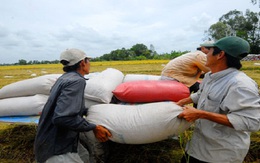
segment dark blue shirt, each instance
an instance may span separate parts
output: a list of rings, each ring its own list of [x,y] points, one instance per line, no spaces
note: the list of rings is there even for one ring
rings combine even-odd
[[[84,96],[84,91],[86,84],[85,80],[83,76],[76,72],[69,72],[63,74],[56,82],[53,86],[51,90],[49,98],[43,109],[39,122],[34,146],[35,154],[37,162],[45,162],[49,158],[54,155],[58,155],[63,154],[70,152],[77,152],[79,132],[84,132],[93,130],[97,125],[89,123],[83,118],[83,114],[86,112]]]

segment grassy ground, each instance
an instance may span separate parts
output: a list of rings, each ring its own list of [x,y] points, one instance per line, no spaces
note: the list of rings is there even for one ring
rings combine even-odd
[[[190,136],[192,131],[186,131],[181,135],[179,140],[170,139],[155,143],[140,145],[131,145],[121,144],[109,142],[109,146],[110,156],[107,163],[178,163],[183,153],[184,144],[188,140]],[[36,125],[28,125],[6,124],[1,123],[0,138],[0,163],[35,163],[34,158],[33,149],[33,145],[36,129]],[[244,163],[259,163],[260,145],[260,132],[252,133],[251,140],[252,138],[250,149],[248,154],[245,159]]]
[[[181,135],[181,139],[177,140],[172,139],[150,144],[142,145],[127,145],[110,142],[111,154],[108,162],[111,163],[174,163],[179,161],[183,152],[184,144],[190,138],[191,131],[187,131]],[[0,163],[34,163],[33,144],[36,131],[36,125],[23,125],[4,123],[0,123]],[[151,61],[130,61],[122,62],[124,61],[102,62],[91,62],[91,72],[99,72],[104,70],[107,68],[115,68],[121,71],[125,74],[144,74],[159,75],[163,67],[169,60],[153,60]],[[46,74],[51,74],[62,73],[62,67],[58,64],[56,65],[40,65],[18,66],[0,66],[0,88],[8,84],[25,79]],[[245,160],[246,163],[259,162],[260,154],[260,131],[252,134],[250,150]],[[243,61],[243,71],[260,85],[260,66],[255,65],[253,61]]]

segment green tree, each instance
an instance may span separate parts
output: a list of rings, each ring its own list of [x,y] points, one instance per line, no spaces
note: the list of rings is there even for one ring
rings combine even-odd
[[[20,59],[18,62],[19,65],[27,65],[27,61],[23,59]]]
[[[245,22],[246,21],[244,15],[243,17],[243,12],[235,10],[229,12],[228,13],[223,15],[223,16],[220,17],[219,21],[227,25],[228,30],[229,30],[227,34],[228,35],[236,35],[239,30],[243,29],[243,25]]]
[[[244,27],[245,31],[243,31],[247,33],[245,39],[247,39],[250,44],[251,48],[251,52],[254,53],[259,54],[260,52],[260,12],[258,13],[251,12],[250,10],[247,10],[245,15],[246,17],[246,22],[244,23]]]
[[[228,29],[227,25],[222,22],[218,22],[210,26],[209,30],[207,31],[206,31],[208,35],[208,39],[209,38],[212,40],[217,40],[221,38],[226,36],[227,34],[227,30],[228,32],[227,27]]]
[[[260,52],[260,40],[259,42],[260,36],[260,13],[252,12],[250,10],[246,10],[245,16],[241,11],[233,10],[224,15],[220,17],[219,22],[216,23],[210,26],[210,27],[206,32],[208,36],[206,37],[213,39],[213,40],[217,40],[225,36],[238,36],[245,39],[249,42],[251,49],[251,53],[259,54]]]
[[[148,51],[149,51],[146,45],[142,44],[137,44],[133,46],[131,47],[133,48],[129,49],[135,52],[136,56],[138,56],[142,55]]]

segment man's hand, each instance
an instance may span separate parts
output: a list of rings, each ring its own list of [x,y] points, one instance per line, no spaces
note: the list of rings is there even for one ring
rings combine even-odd
[[[193,102],[191,98],[190,97],[182,99],[175,103],[180,106],[185,106],[183,105],[189,104]]]
[[[183,118],[189,122],[193,122],[198,119],[200,118],[201,114],[201,110],[199,110],[193,107],[189,106],[184,106],[183,108],[183,112],[178,115],[178,118]]]
[[[184,106],[183,108],[183,112],[178,115],[178,118],[183,118],[189,122],[193,122],[198,119],[206,119],[220,124],[228,126],[232,128],[234,128],[230,121],[229,120],[227,116],[228,115],[222,114],[200,110],[190,106]]]
[[[96,138],[101,142],[106,142],[112,135],[109,131],[109,130],[104,127],[100,125],[97,125],[95,129],[93,131],[94,133]]]

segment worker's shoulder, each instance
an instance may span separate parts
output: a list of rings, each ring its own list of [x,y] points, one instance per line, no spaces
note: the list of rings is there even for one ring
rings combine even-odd
[[[186,53],[180,56],[179,59],[191,58],[194,59],[205,59],[206,58],[206,54],[200,51],[196,51],[192,52]]]
[[[70,72],[63,74],[61,78],[61,79],[63,82],[64,83],[85,83],[85,81],[84,77],[79,74],[80,73],[74,72]]]

